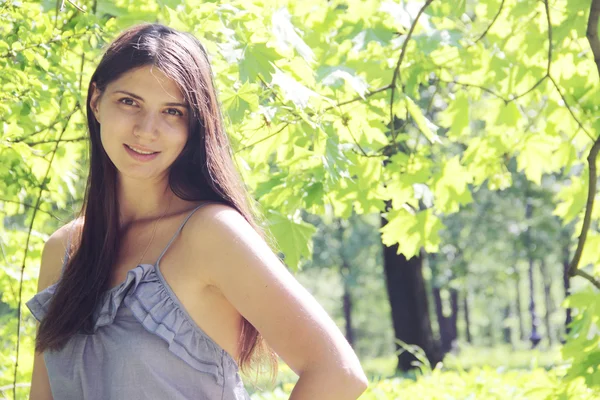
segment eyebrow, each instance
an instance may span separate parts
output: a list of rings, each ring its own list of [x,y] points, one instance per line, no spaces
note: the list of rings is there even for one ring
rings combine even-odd
[[[143,101],[145,100],[141,97],[137,95],[127,91],[121,90],[117,90],[112,93],[122,93],[130,96],[138,100]],[[164,103],[164,105],[169,106],[177,106],[189,109],[189,107],[187,104],[175,102],[166,102],[168,103]]]

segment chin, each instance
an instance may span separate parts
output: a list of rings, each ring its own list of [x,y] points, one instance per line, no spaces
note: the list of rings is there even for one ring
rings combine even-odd
[[[157,180],[166,175],[167,171],[148,170],[133,168],[117,168],[118,174],[123,177],[128,179],[141,180]]]

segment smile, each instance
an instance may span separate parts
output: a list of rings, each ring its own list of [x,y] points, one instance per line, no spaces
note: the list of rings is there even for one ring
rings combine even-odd
[[[160,152],[155,152],[143,150],[136,148],[134,148],[126,144],[123,144],[125,151],[135,160],[139,162],[148,162],[155,159],[159,156]]]
[[[158,153],[159,152],[146,151],[133,147],[129,145],[125,144],[125,146],[126,146],[133,151],[139,154],[145,155],[149,155]]]

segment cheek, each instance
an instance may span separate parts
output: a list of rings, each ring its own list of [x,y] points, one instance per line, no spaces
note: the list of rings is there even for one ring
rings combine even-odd
[[[187,130],[183,129],[184,130],[180,129],[175,132],[171,132],[173,133],[171,144],[171,147],[176,150],[176,158],[181,153],[185,146],[187,142],[189,136]]]

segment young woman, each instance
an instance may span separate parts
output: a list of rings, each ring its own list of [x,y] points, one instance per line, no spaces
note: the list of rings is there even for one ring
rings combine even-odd
[[[249,399],[238,373],[239,367],[244,371],[266,357],[276,375],[278,355],[300,376],[290,396],[292,400],[357,399],[368,384],[356,355],[327,313],[288,271],[269,246],[244,185],[236,171],[224,129],[207,53],[195,37],[159,24],[143,24],[127,29],[108,47],[90,82],[87,101],[88,126],[90,135],[90,167],[83,207],[77,219],[57,230],[44,245],[37,294],[26,304],[39,322],[30,396],[31,400],[56,399],[128,399]]]

